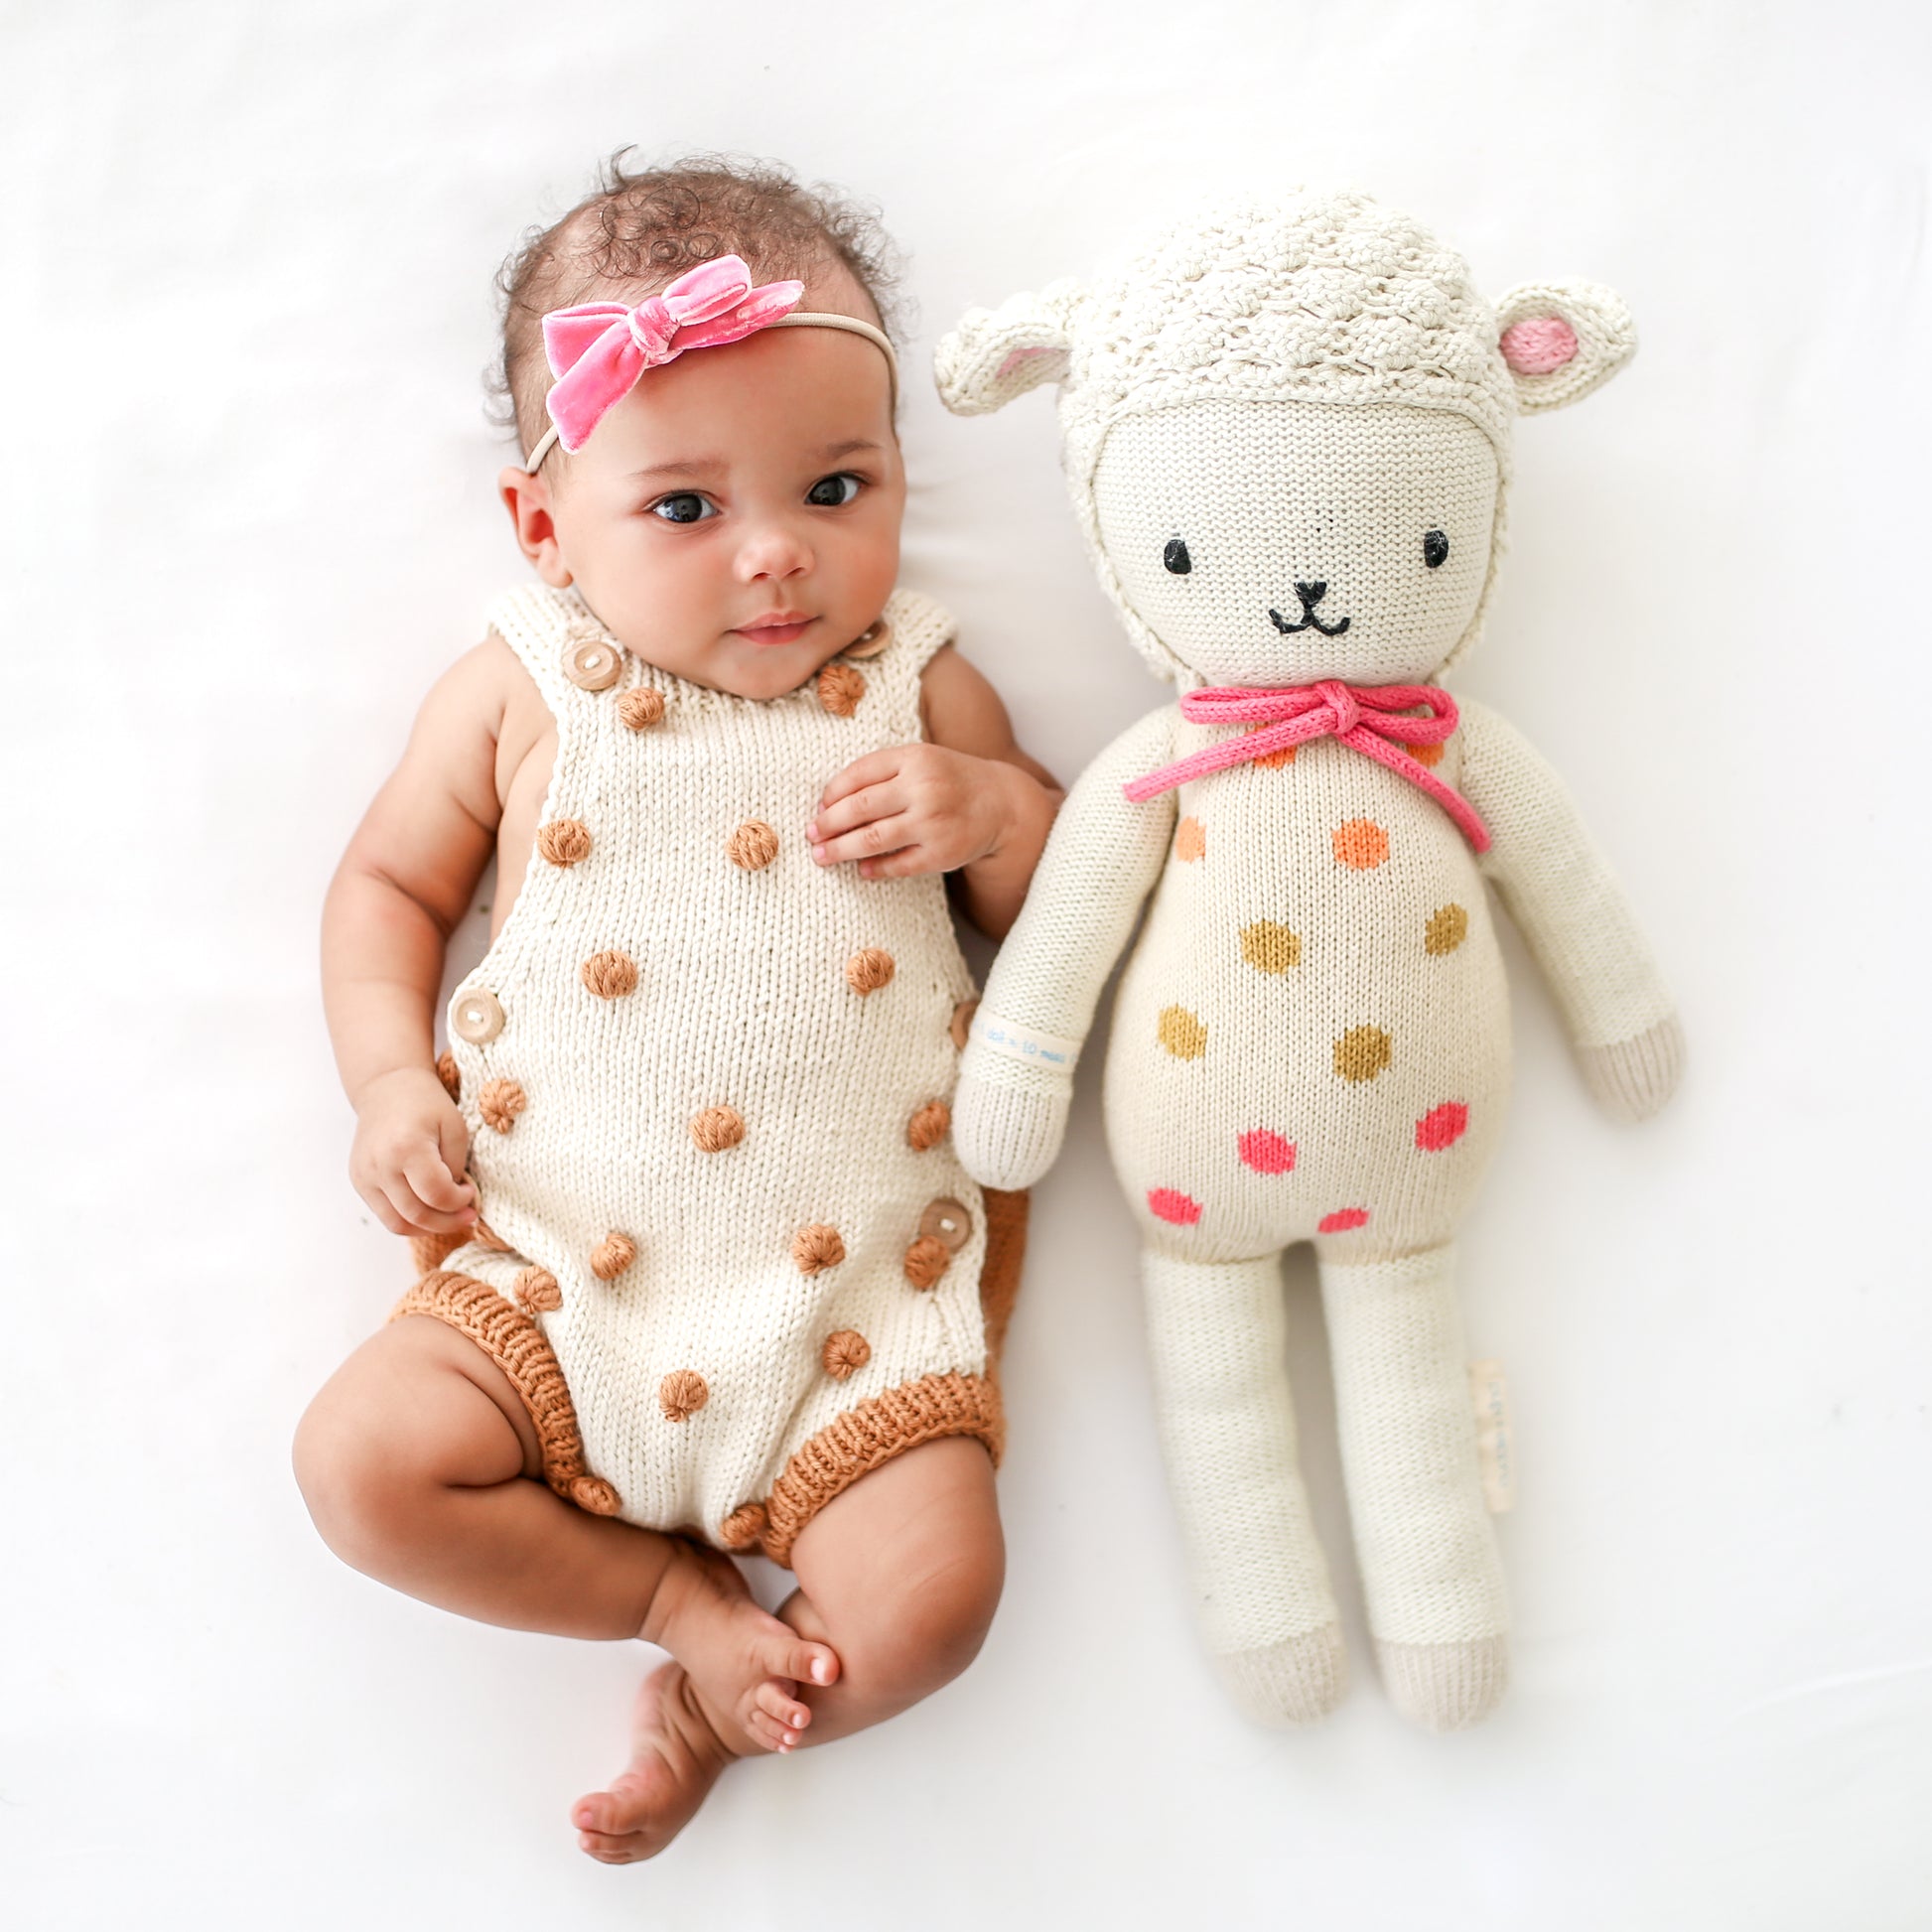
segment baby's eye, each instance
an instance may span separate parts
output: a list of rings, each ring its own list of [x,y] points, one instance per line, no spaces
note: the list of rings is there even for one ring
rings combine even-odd
[[[807,492],[806,501],[811,505],[829,507],[841,506],[855,499],[863,486],[863,480],[850,473],[838,473],[818,480]]]
[[[1185,542],[1177,536],[1167,541],[1163,559],[1165,567],[1171,574],[1187,575],[1191,570],[1191,560]]]
[[[1423,554],[1426,565],[1433,570],[1447,561],[1449,551],[1449,543],[1446,533],[1437,528],[1426,532],[1423,541]]]
[[[673,524],[689,524],[708,519],[718,514],[715,506],[697,492],[675,492],[660,499],[649,506],[651,514]]]

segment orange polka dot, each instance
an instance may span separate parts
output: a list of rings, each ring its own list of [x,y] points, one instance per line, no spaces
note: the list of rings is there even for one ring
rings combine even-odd
[[[1198,819],[1187,815],[1179,821],[1173,844],[1174,858],[1182,863],[1193,863],[1202,858],[1205,850],[1204,829]]]
[[[1442,744],[1432,745],[1418,745],[1403,747],[1414,759],[1426,766],[1433,767],[1441,763],[1445,755],[1446,746]]]
[[[1283,768],[1295,761],[1299,748],[1295,746],[1289,746],[1280,750],[1256,758],[1252,761],[1257,767],[1269,769]],[[1265,724],[1252,727],[1250,733],[1271,729],[1270,725]]]
[[[1372,870],[1385,863],[1389,854],[1389,836],[1380,826],[1367,819],[1351,819],[1336,828],[1330,837],[1333,854],[1338,863],[1355,870]]]

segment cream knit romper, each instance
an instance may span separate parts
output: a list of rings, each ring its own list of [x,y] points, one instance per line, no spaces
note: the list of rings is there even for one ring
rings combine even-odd
[[[804,835],[826,780],[862,754],[920,738],[920,672],[954,627],[929,600],[898,591],[872,632],[798,691],[760,702],[687,683],[624,653],[573,592],[530,586],[498,599],[489,620],[535,682],[558,726],[557,754],[527,878],[501,933],[452,999],[443,1073],[468,1121],[484,1229],[425,1277],[397,1309],[450,1320],[496,1358],[531,1406],[551,1486],[589,1510],[785,1560],[803,1523],[846,1484],[913,1444],[958,1433],[1001,1447],[981,1276],[1002,1319],[1018,1261],[1021,1196],[984,1195],[953,1154],[947,1110],[973,992],[938,875],[881,883],[813,863]]]

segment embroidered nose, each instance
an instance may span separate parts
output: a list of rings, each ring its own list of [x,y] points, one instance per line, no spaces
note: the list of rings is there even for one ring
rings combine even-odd
[[[1311,612],[1325,594],[1327,587],[1325,581],[1318,581],[1311,584],[1298,582],[1294,586],[1305,610]]]
[[[1361,717],[1361,709],[1349,686],[1339,681],[1325,680],[1316,682],[1313,689],[1334,714],[1333,734],[1338,737],[1344,736],[1355,728]]]

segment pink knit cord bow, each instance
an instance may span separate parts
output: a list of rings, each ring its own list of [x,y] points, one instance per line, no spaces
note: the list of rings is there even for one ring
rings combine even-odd
[[[1402,749],[1406,745],[1442,745],[1457,727],[1458,710],[1447,691],[1426,686],[1355,687],[1332,679],[1306,686],[1275,688],[1216,687],[1188,693],[1180,699],[1181,714],[1192,722],[1217,725],[1262,724],[1265,728],[1208,747],[1124,786],[1128,799],[1139,803],[1197,777],[1298,746],[1314,738],[1331,735],[1352,750],[1373,759],[1428,793],[1446,810],[1478,854],[1490,848],[1488,831],[1467,801]],[[1404,715],[1419,707],[1427,708],[1428,716]]]
[[[747,263],[733,254],[700,264],[633,308],[618,303],[592,303],[548,312],[542,319],[543,345],[555,380],[546,403],[565,451],[579,451],[604,415],[629,392],[645,369],[667,363],[688,349],[734,343],[772,324],[795,308],[804,291],[801,281],[789,280],[754,287]]]

